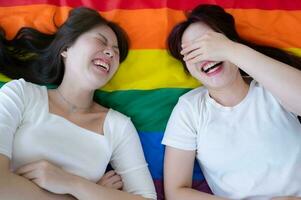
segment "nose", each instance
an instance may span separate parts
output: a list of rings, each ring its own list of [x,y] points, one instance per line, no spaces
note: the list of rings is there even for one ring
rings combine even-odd
[[[103,51],[103,53],[107,56],[111,58],[112,56],[113,58],[114,53],[112,49],[110,48],[105,48]]]

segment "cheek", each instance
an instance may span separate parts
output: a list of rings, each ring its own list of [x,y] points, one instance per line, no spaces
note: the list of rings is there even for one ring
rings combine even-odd
[[[186,63],[186,67],[191,75],[196,78],[198,78],[201,74],[199,70],[197,68],[196,64],[190,65]]]
[[[119,66],[120,64],[120,62],[119,55],[115,56],[114,55],[113,61],[115,65]]]
[[[186,68],[190,73],[194,73],[192,72],[195,71],[195,65],[187,64],[189,63],[185,62],[186,66],[183,67],[187,67]]]
[[[113,67],[113,71],[116,72],[118,69],[120,65],[119,60],[119,58],[115,60],[112,62]]]
[[[232,75],[234,77],[236,77],[238,75],[239,71],[240,70],[236,67],[230,66],[232,67],[228,67],[228,73]]]

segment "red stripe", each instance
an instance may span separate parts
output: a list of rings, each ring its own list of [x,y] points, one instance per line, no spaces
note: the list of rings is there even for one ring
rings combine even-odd
[[[45,4],[50,4],[60,6],[66,6],[75,7],[84,5],[102,11],[106,11],[116,9],[134,9],[167,8],[165,7],[180,10],[186,10],[194,8],[197,4],[206,3],[217,4],[225,8],[236,8],[251,9],[253,8],[271,10],[275,9],[284,10],[301,10],[301,0],[242,0],[167,0],[163,1],[157,0],[110,0],[105,2],[98,0],[46,0],[0,0],[0,6],[15,6],[22,5]]]
[[[192,9],[201,3],[216,4],[221,6],[225,8],[229,8],[252,9],[258,9],[273,10],[277,9],[278,10],[297,10],[301,9],[301,1],[299,0],[286,0],[288,1],[282,0],[187,0],[171,0],[169,1],[168,2],[168,7],[171,8],[177,9],[186,10]]]

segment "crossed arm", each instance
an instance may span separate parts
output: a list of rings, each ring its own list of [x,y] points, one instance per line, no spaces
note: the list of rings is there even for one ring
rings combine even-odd
[[[117,190],[122,187],[122,183],[120,177],[111,171],[104,175],[104,177],[96,184],[81,177],[68,173],[46,161],[40,161],[23,166],[15,172],[10,172],[9,167],[10,161],[7,157],[0,154],[0,199],[27,200],[27,199],[38,200],[42,199],[45,200],[62,200],[89,199],[94,200],[108,199],[112,200],[117,199],[122,199],[141,200],[146,198]]]
[[[31,181],[12,172],[9,170],[10,160],[5,156],[0,154],[0,199],[25,200],[29,199],[36,200],[41,200],[39,199],[48,200],[72,200],[76,199],[71,196],[67,195],[59,195],[51,193],[39,187]]]

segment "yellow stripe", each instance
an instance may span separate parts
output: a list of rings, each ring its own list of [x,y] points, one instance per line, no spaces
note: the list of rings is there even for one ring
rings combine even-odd
[[[4,75],[0,73],[0,81],[3,82],[7,82],[11,80],[11,79]]]
[[[299,48],[286,48],[288,49],[284,49],[291,52],[296,55],[301,57],[301,49]]]
[[[163,88],[194,88],[200,85],[199,82],[186,73],[180,62],[170,57],[166,51],[167,50],[130,50],[128,57],[124,63],[122,63],[118,71],[113,78],[102,90],[108,91],[125,90],[145,90]],[[297,55],[301,56],[301,48],[288,48],[284,49],[292,52]],[[0,73],[0,81],[6,82],[10,80],[10,79]]]
[[[123,90],[145,90],[161,88],[194,88],[200,85],[199,82],[186,73],[181,63],[169,56],[166,50],[130,50],[127,58],[125,62],[123,62],[114,77],[102,90],[108,91]],[[0,73],[0,81],[6,82],[10,80],[10,79]]]
[[[133,89],[144,90],[162,88],[193,88],[199,86],[199,82],[186,73],[181,63],[169,56],[166,50],[131,50],[128,57],[124,63],[122,63],[117,73],[114,77],[103,89],[107,91],[122,90],[129,90]]]
[[[200,86],[200,83],[184,71],[182,64],[178,61],[169,56],[166,50],[131,50],[127,59],[120,67],[116,75],[103,89],[107,91],[122,90],[128,90],[135,89],[144,90],[162,88],[194,88]],[[301,48],[287,48],[283,49],[291,52],[301,57]]]

